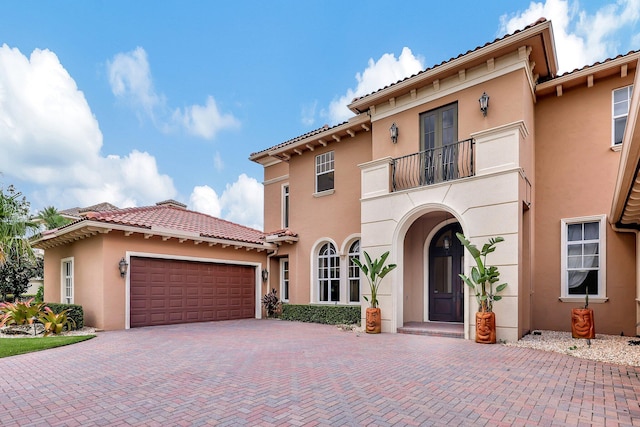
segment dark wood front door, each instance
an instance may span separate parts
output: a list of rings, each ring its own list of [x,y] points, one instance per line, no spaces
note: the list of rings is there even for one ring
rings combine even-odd
[[[462,231],[458,222],[446,226],[437,233],[431,241],[429,251],[429,321],[463,322],[463,302],[464,294],[463,283],[459,276],[463,269],[463,246],[454,234]]]

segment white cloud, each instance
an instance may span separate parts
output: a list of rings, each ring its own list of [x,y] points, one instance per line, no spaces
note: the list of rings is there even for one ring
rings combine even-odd
[[[356,74],[357,85],[355,89],[349,88],[345,95],[333,100],[330,104],[328,114],[330,121],[334,124],[341,123],[354,115],[346,106],[352,102],[354,98],[365,95],[410,76],[424,69],[424,58],[414,55],[408,47],[404,47],[399,57],[396,59],[395,55],[391,53],[387,53],[381,56],[379,60],[375,61],[371,58],[368,63],[368,67],[361,73]]]
[[[224,163],[221,156],[219,152],[216,152],[213,159],[214,169],[218,172],[222,172],[224,169]]]
[[[220,199],[215,191],[210,187],[206,185],[202,186],[195,186],[189,200],[189,209],[204,213],[216,217],[220,217],[221,212]]]
[[[264,194],[262,184],[255,179],[247,176],[246,174],[241,174],[233,184],[227,184],[225,189],[220,198],[215,191],[208,186],[199,186],[195,187],[190,197],[190,201],[189,205],[190,209],[198,211],[259,230],[263,230],[263,202]]]
[[[309,127],[313,125],[315,121],[315,118],[317,106],[317,99],[311,103],[303,106],[301,110],[301,123],[305,126]]]
[[[191,105],[182,109],[173,109],[168,107],[166,97],[154,88],[152,76],[146,52],[142,47],[137,47],[134,51],[116,54],[112,60],[107,62],[107,69],[112,92],[116,97],[125,101],[134,109],[140,109],[143,114],[151,119],[158,129],[166,133],[181,129],[194,136],[208,140],[213,139],[220,130],[239,128],[240,122],[230,113],[224,113],[220,111],[215,100],[212,96],[208,96],[205,105]]]
[[[542,16],[552,21],[560,72],[565,72],[606,59],[617,54],[618,43],[616,37],[621,28],[636,23],[640,15],[640,0],[621,0],[616,3],[603,6],[592,15],[581,9],[578,1],[558,0],[547,0],[543,3],[539,2],[531,2],[527,10],[511,15],[504,15],[500,17],[500,34],[511,33],[533,23]]]
[[[219,110],[213,97],[209,96],[205,106],[193,105],[185,108],[183,112],[178,109],[174,112],[173,117],[176,122],[184,127],[187,132],[193,135],[206,139],[213,139],[217,132],[223,129],[239,128],[240,123],[232,114],[222,114]]]
[[[129,102],[135,106],[140,106],[152,119],[154,116],[154,110],[159,106],[164,105],[164,98],[156,93],[153,84],[149,65],[146,52],[143,48],[139,47],[129,53],[119,53],[114,56],[113,60],[107,62],[107,68],[109,77],[109,81],[114,95]]]
[[[3,44],[0,48],[0,153],[0,171],[6,176],[15,177],[26,182],[38,184],[41,188],[35,196],[43,204],[51,204],[62,209],[78,205],[88,205],[105,201],[121,206],[128,206],[140,203],[149,203],[175,196],[176,192],[170,177],[159,173],[153,156],[135,151],[122,158],[115,156],[104,157],[100,154],[103,138],[98,124],[83,94],[54,53],[48,50],[34,50],[28,58],[18,50]]]

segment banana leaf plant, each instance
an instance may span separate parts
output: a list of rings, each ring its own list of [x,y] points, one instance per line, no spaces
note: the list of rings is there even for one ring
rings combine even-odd
[[[371,308],[377,308],[378,306],[377,292],[382,279],[390,272],[398,266],[395,264],[384,265],[389,254],[389,251],[385,252],[379,259],[372,260],[369,254],[364,250],[365,265],[357,258],[353,258],[353,262],[358,266],[368,280],[370,286],[371,296],[370,300],[365,296],[362,297],[369,303]]]
[[[492,312],[494,301],[498,301],[503,298],[497,294],[507,287],[507,283],[503,283],[496,286],[499,279],[500,274],[496,266],[487,266],[486,261],[487,255],[495,251],[495,245],[505,239],[501,237],[490,238],[488,242],[484,244],[481,251],[460,233],[456,233],[456,236],[472,256],[476,263],[471,270],[471,278],[463,274],[459,274],[460,278],[473,290],[478,303],[480,312]]]

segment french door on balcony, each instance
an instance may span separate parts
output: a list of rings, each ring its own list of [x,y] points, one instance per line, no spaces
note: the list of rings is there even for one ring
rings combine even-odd
[[[457,133],[458,123],[457,102],[420,114],[421,141],[421,150],[425,153],[423,166],[425,183],[429,184],[451,180],[458,176]]]
[[[462,231],[459,223],[454,223],[444,227],[435,235],[430,244],[429,251],[429,321],[462,322],[463,317],[464,284],[458,275],[464,271],[463,264],[463,246],[454,234]]]

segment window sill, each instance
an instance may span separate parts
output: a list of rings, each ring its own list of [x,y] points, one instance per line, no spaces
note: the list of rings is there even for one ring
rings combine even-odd
[[[575,303],[579,303],[584,304],[585,300],[585,297],[581,296],[569,296],[565,297],[558,297],[561,302]],[[589,296],[589,303],[604,303],[608,301],[608,297],[601,297]]]
[[[622,144],[611,145],[610,149],[615,152],[621,151],[622,147]]]
[[[336,189],[329,189],[331,190],[326,190],[321,192],[317,192],[312,195],[316,198],[321,197],[322,197],[334,194],[335,190]]]

